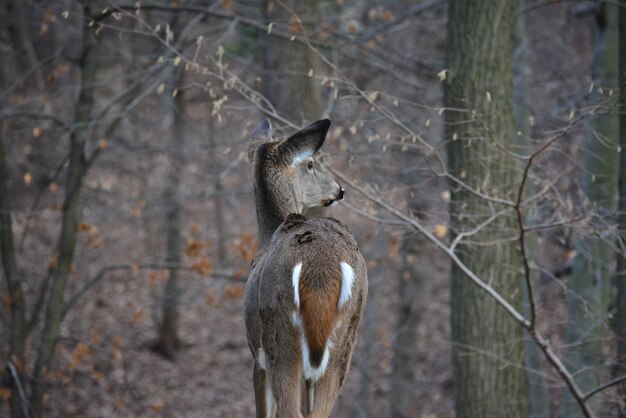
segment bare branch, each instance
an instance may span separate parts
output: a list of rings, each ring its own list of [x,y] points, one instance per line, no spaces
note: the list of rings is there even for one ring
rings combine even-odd
[[[449,247],[449,251],[453,252],[462,239],[477,234],[481,230],[492,222],[499,217],[505,214],[508,211],[501,211],[492,214],[492,215],[471,230],[458,233],[453,241]]]
[[[626,381],[626,375],[623,375],[608,382],[592,390],[591,391],[584,395],[584,400],[587,400],[595,395],[600,392],[620,383],[624,381]]]
[[[516,204],[514,208],[517,216],[517,221],[519,228],[519,235],[520,249],[524,270],[524,276],[530,311],[530,319],[531,327],[535,327],[536,313],[534,290],[532,284],[531,270],[528,256],[526,248],[526,242],[525,237],[526,231],[524,225],[524,219],[521,206],[529,173],[534,159],[537,154],[533,154],[527,161],[523,173],[522,179],[518,191]]]
[[[525,328],[544,354],[548,361],[561,377],[580,407],[586,418],[594,418],[595,415],[586,402],[583,394],[572,376],[553,349],[547,339],[538,333],[533,323],[526,318],[494,289],[480,278],[461,261],[458,256],[417,221],[402,213],[395,208],[356,184],[342,173],[326,165],[326,168],[343,181],[348,184],[368,199],[377,204],[392,214],[418,230],[447,255],[467,277],[484,291],[506,310],[519,324]]]
[[[406,225],[406,223],[401,221],[397,221],[392,219],[387,219],[378,217],[356,207],[352,205],[347,202],[343,202],[342,205],[348,208],[348,210],[356,214],[372,221],[380,224],[391,225]]]
[[[20,401],[22,408],[22,412],[25,418],[30,418],[30,404],[27,397],[19,374],[15,365],[12,360],[9,360],[6,366],[9,370],[10,375],[17,389],[19,395]]]
[[[14,118],[21,118],[38,119],[49,120],[62,129],[66,131],[70,131],[70,127],[64,122],[54,115],[44,113],[30,112],[26,111],[12,112],[11,111],[0,115],[0,121],[7,119]]]
[[[137,270],[152,270],[175,269],[198,273],[191,266],[179,263],[153,263],[135,263],[115,264],[104,267],[90,279],[68,299],[64,306],[62,314],[62,319],[66,316],[83,295],[105,278],[108,273],[118,271]],[[243,283],[242,279],[230,273],[220,272],[215,272],[211,274],[211,278],[225,280],[238,283]]]

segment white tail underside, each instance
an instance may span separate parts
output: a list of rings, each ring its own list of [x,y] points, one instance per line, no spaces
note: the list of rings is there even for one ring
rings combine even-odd
[[[322,360],[319,367],[315,367],[311,364],[309,347],[305,336],[302,319],[299,311],[300,305],[300,279],[302,268],[302,262],[295,264],[292,273],[292,284],[294,292],[294,302],[296,309],[292,314],[292,318],[294,325],[300,330],[301,351],[303,363],[303,374],[305,379],[315,382],[322,377],[329,363],[330,351],[332,345],[330,337],[326,344]],[[342,279],[341,290],[337,308],[340,310],[351,297],[354,280],[354,271],[350,265],[345,262],[341,262],[340,266],[342,274]]]
[[[349,264],[345,262],[341,262],[340,265],[342,273],[342,284],[340,296],[338,304],[338,308],[341,309],[345,303],[349,300],[352,294],[352,289],[354,281],[354,270]]]

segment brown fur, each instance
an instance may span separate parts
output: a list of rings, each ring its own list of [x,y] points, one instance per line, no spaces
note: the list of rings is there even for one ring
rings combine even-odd
[[[332,265],[316,266],[303,264],[300,280],[299,290],[300,294],[300,310],[306,339],[309,346],[311,365],[319,368],[323,356],[327,341],[331,334],[336,320],[337,312],[337,307],[341,289],[341,271],[337,262]]]
[[[246,332],[250,348],[255,358],[254,385],[258,418],[266,418],[272,409],[279,418],[303,418],[301,407],[304,403],[306,418],[328,418],[348,370],[357,335],[357,326],[362,315],[367,295],[367,279],[366,264],[348,227],[333,218],[310,218],[299,215],[308,208],[324,206],[343,198],[344,191],[335,181],[308,164],[315,162],[310,158],[322,145],[331,123],[327,120],[317,121],[283,141],[273,141],[270,121],[264,120],[253,133],[249,153],[253,169],[260,249],[253,264],[244,295],[244,308]],[[310,354],[311,365],[315,366],[321,363],[328,338],[333,338],[328,367],[316,382],[305,381],[304,402],[301,403],[302,361],[300,328],[292,320],[294,305],[292,272],[297,262],[303,262],[299,286],[300,300],[300,314]],[[352,296],[337,313],[342,281],[340,264],[343,260],[351,265],[355,274]],[[272,389],[273,399],[266,399],[268,386]],[[265,361],[260,362],[262,349]]]

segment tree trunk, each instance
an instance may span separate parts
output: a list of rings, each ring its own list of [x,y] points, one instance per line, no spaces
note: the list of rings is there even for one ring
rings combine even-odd
[[[618,217],[619,239],[621,240],[620,251],[617,256],[617,320],[618,372],[620,376],[626,374],[626,255],[624,251],[626,244],[626,7],[620,7],[618,13],[619,41],[619,95],[620,99],[619,110],[619,127],[620,131],[619,142],[621,151],[619,155],[619,186]],[[626,408],[621,407],[618,411],[620,417],[626,417]],[[624,397],[626,393],[626,384],[621,384],[621,393]],[[621,406],[626,404],[626,399],[622,398]]]
[[[450,174],[461,180],[471,187],[493,196],[512,199],[518,185],[517,162],[499,147],[512,150],[515,145],[515,128],[512,104],[513,31],[515,27],[515,0],[497,2],[452,0],[449,9],[447,65],[448,73],[444,88],[445,106],[450,109],[445,112],[446,133]],[[527,383],[523,367],[524,356],[522,328],[491,298],[471,282],[454,263],[451,272],[451,316],[454,389],[457,416],[466,418],[477,417],[524,417],[528,416]],[[512,216],[500,217],[471,237],[473,242],[486,242],[482,246],[460,244],[457,250],[460,260],[519,310],[522,296],[519,247],[510,238],[518,234]],[[491,215],[492,204],[452,182],[452,195],[450,207],[451,229],[457,233],[472,229]]]
[[[277,37],[264,34],[263,49],[263,94],[274,106],[278,112],[294,123],[302,125],[322,117],[323,107],[320,80],[314,77],[319,76],[320,61],[315,53],[304,45]],[[263,0],[261,3],[263,20],[268,23],[272,22],[285,26],[286,30],[298,35],[302,35],[302,29],[297,22],[296,18],[284,6],[273,1]],[[307,35],[312,38],[315,34],[315,23],[319,22],[321,1],[316,0],[290,0],[283,3],[293,11],[302,22]],[[327,208],[311,208],[306,211],[306,216],[317,217],[325,217]]]
[[[217,258],[222,265],[225,265],[227,256],[226,245],[227,234],[225,230],[224,203],[222,180],[221,175],[222,167],[219,160],[217,150],[218,150],[213,123],[213,117],[209,115],[207,123],[207,136],[210,153],[212,159],[211,166],[213,169],[212,173],[215,177],[215,195],[213,199],[214,209],[214,215],[213,224],[215,228],[216,237],[215,244],[217,248]]]
[[[166,263],[176,265],[181,263],[182,222],[181,183],[182,172],[184,165],[185,123],[183,117],[183,92],[179,92],[173,97],[174,90],[181,84],[182,76],[182,68],[169,67],[165,70],[171,73],[165,78],[168,86],[163,93],[166,111],[173,116],[169,119],[170,127],[170,139],[168,147],[169,155],[169,172],[165,181],[164,200],[166,207],[165,227],[166,245]],[[154,350],[170,360],[174,360],[176,352],[180,346],[180,341],[178,333],[180,288],[178,280],[178,267],[171,267],[162,297],[162,312],[158,338],[154,346]]]
[[[397,278],[398,282],[399,299],[396,311],[396,322],[394,328],[394,337],[392,349],[392,373],[390,377],[391,390],[389,392],[391,418],[406,418],[415,416],[418,410],[418,400],[415,393],[415,371],[417,359],[417,330],[422,310],[421,305],[424,273],[422,271],[424,265],[429,262],[424,255],[425,241],[423,237],[412,232],[408,232],[403,236],[400,248],[401,259],[400,271]],[[420,178],[415,170],[408,170],[401,175],[403,183],[407,186],[407,207],[413,217],[418,218],[426,211],[426,206],[422,197],[415,190],[415,185],[419,184]],[[411,162],[420,158],[417,150],[407,150],[402,153],[406,166],[411,168]]]
[[[277,111],[295,123],[303,125],[311,121],[319,119],[323,110],[320,80],[313,77],[319,76],[319,60],[315,53],[301,44],[265,34],[264,38],[263,75],[263,93],[274,105]],[[301,29],[294,17],[288,10],[279,3],[266,0],[261,1],[262,15],[266,22],[275,22],[284,26],[295,34],[301,34]],[[284,3],[296,13],[303,23],[308,36],[314,37],[314,23],[318,22],[320,17],[320,2],[316,0],[289,0]]]
[[[21,45],[24,49],[26,56],[23,72],[33,71],[33,77],[35,80],[36,86],[39,93],[43,94],[46,88],[44,79],[34,47],[29,34],[29,30],[25,16],[24,4],[24,0],[15,0],[13,4],[15,8],[15,20],[13,23],[17,32]]]
[[[531,139],[531,128],[527,103],[527,85],[525,76],[528,67],[526,55],[527,45],[527,40],[525,28],[525,14],[518,14],[515,36],[514,63],[514,101],[513,105],[517,138],[518,149],[525,150],[525,155],[530,155],[533,150]],[[545,361],[540,349],[535,343],[527,332],[525,332],[525,364],[529,371],[527,375],[529,390],[529,413],[531,418],[547,418],[549,414],[549,396],[545,379],[536,371],[542,371],[545,365]],[[531,259],[536,259],[535,255],[540,250],[539,237],[535,234],[526,235],[527,251]],[[531,202],[524,210],[524,225],[538,224],[537,213],[537,206]],[[528,291],[524,285],[524,314],[529,318],[531,314]],[[533,196],[538,190],[532,183],[527,183],[525,190],[526,198]],[[540,274],[535,269],[530,272],[533,286],[537,285]],[[517,0],[519,10],[524,7],[525,0]],[[535,295],[535,304],[540,304],[540,295],[537,291]]]
[[[372,386],[376,386],[376,379],[375,372],[376,364],[374,360],[376,353],[380,346],[379,342],[380,336],[377,326],[380,322],[381,315],[385,315],[376,303],[370,303],[365,310],[360,326],[358,346],[362,353],[358,364],[360,371],[360,380],[356,398],[354,416],[361,418],[367,418],[374,415],[373,411],[375,402],[372,396]],[[378,301],[379,290],[383,282],[388,279],[389,268],[387,251],[389,243],[389,235],[379,228],[368,247],[368,267],[369,285],[368,296],[370,301]]]
[[[419,271],[420,267],[427,263],[423,254],[423,238],[411,232],[404,238],[401,246],[402,262],[401,273],[399,279],[399,300],[394,334],[395,338],[392,349],[392,366],[390,400],[391,418],[407,418],[417,416],[418,406],[415,391],[415,370],[417,358],[417,327],[420,321],[421,305],[420,307],[423,275]]]
[[[88,27],[88,19],[85,19],[83,52],[81,58],[82,80],[80,94],[76,105],[74,119],[76,128],[70,136],[70,149],[65,198],[62,215],[62,222],[61,233],[57,250],[57,265],[52,273],[50,293],[46,310],[45,322],[33,375],[33,381],[31,399],[32,415],[36,418],[43,416],[43,399],[46,388],[45,379],[45,373],[51,366],[60,326],[64,302],[64,293],[74,256],[78,227],[80,219],[79,195],[86,169],[85,150],[86,143],[91,133],[90,121],[98,68],[93,30]],[[84,16],[89,16],[89,7],[85,6]]]
[[[20,388],[23,383],[23,375],[25,355],[26,324],[24,295],[16,261],[10,202],[10,197],[7,186],[8,182],[7,150],[4,144],[3,134],[4,126],[0,126],[0,254],[4,276],[7,284],[8,294],[11,300],[10,307],[10,339],[7,360],[13,365],[16,376],[11,376],[11,417],[20,418],[27,415],[26,410],[27,406]]]
[[[571,348],[567,351],[566,361],[573,373],[580,388],[585,392],[599,386],[606,378],[603,351],[606,341],[605,324],[608,317],[608,305],[615,258],[611,244],[603,237],[602,230],[597,234],[586,234],[575,241],[576,256],[574,260],[570,287],[575,297],[570,296],[568,302],[568,320],[566,336],[566,345]],[[612,215],[616,208],[617,173],[618,167],[617,139],[619,134],[618,117],[614,114],[594,116],[590,123],[590,131],[585,149],[583,187],[584,194],[596,210],[599,217],[605,218]],[[609,89],[617,89],[617,7],[602,5],[596,18],[597,28],[594,45],[593,80],[595,87],[592,96],[592,102],[614,106],[616,101],[608,96]],[[580,408],[566,389],[561,416],[568,418],[582,416]],[[596,413],[601,414],[599,396],[589,400]],[[595,225],[601,229],[606,229],[601,225]]]

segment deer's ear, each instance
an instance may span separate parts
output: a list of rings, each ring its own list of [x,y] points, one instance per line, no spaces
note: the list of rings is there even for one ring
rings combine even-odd
[[[322,147],[331,123],[329,119],[324,119],[315,122],[303,129],[297,132],[280,144],[280,152],[288,165],[293,167],[306,159],[311,157]]]
[[[270,122],[266,117],[261,122],[255,129],[252,133],[250,138],[248,150],[248,158],[250,162],[254,162],[254,156],[259,145],[263,143],[272,141],[273,133],[273,128]]]
[[[251,142],[264,141],[271,141],[273,136],[273,128],[268,118],[264,118],[251,134]]]

